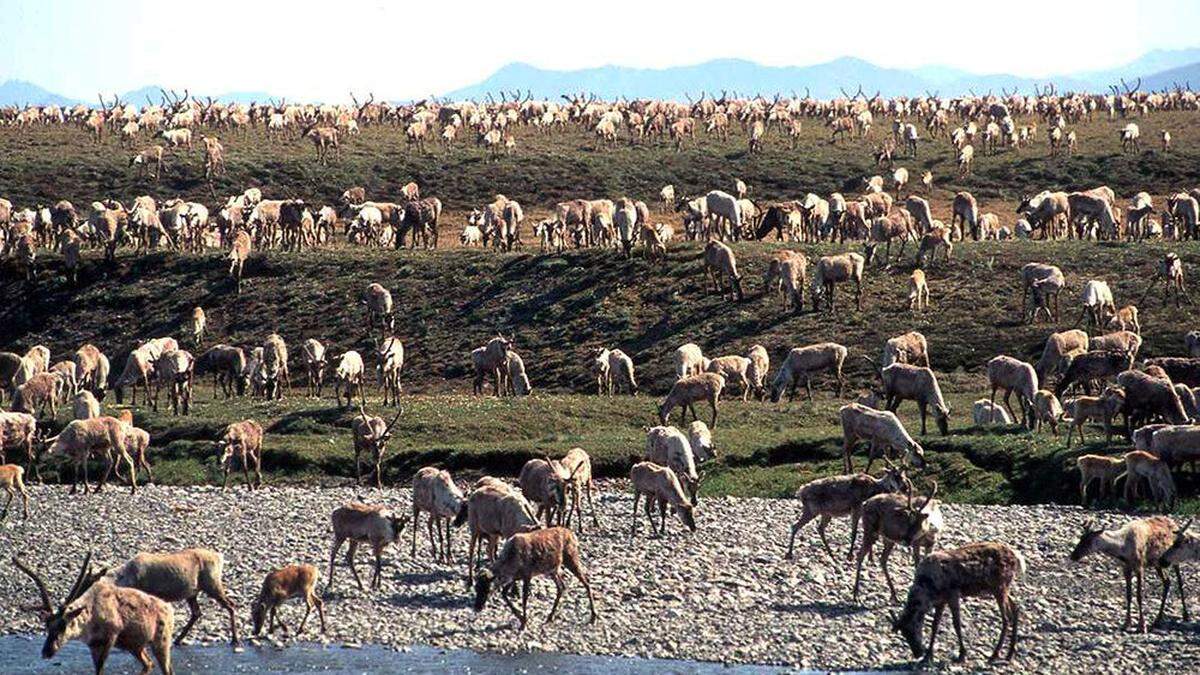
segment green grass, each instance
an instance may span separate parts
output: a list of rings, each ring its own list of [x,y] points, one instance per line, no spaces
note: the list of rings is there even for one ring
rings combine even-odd
[[[759,279],[774,244],[735,244],[748,295],[744,303],[728,303],[706,287],[699,246],[678,244],[663,266],[599,251],[569,252],[561,257],[457,250],[413,253],[339,249],[292,254],[255,254],[247,264],[243,294],[236,295],[220,255],[123,254],[109,271],[94,252],[87,254],[78,287],[70,287],[58,272],[59,261],[47,254],[41,280],[26,284],[11,259],[0,265],[0,292],[19,301],[0,310],[0,343],[14,349],[44,342],[60,355],[89,340],[102,347],[119,368],[126,353],[147,336],[179,334],[193,306],[205,307],[213,341],[257,344],[272,330],[286,337],[296,355],[303,338],[318,337],[337,354],[347,349],[371,350],[358,295],[373,280],[392,289],[398,310],[397,333],[406,343],[406,385],[414,392],[462,392],[468,386],[469,351],[497,332],[512,333],[539,391],[591,391],[590,357],[602,346],[619,346],[634,358],[641,383],[654,392],[665,392],[673,373],[671,354],[678,345],[693,340],[709,354],[745,353],[752,344],[763,343],[777,362],[791,346],[826,340],[841,342],[852,349],[846,370],[861,380],[871,372],[862,355],[875,356],[888,337],[914,328],[928,336],[935,368],[957,378],[957,371],[976,372],[997,352],[1035,359],[1051,326],[1020,324],[1019,268],[1030,261],[1056,261],[1068,274],[1061,324],[1069,325],[1079,318],[1072,299],[1088,278],[1107,278],[1120,304],[1138,300],[1156,261],[1168,245],[1007,242],[957,245],[953,261],[928,270],[933,308],[915,316],[905,301],[912,254],[889,270],[868,269],[861,313],[845,290],[838,290],[839,313],[783,314],[776,297],[764,295]],[[1146,357],[1180,353],[1183,334],[1197,316],[1193,307],[1163,307],[1153,294],[1141,308]],[[1173,245],[1189,270],[1200,264],[1200,245]],[[812,256],[835,249],[824,245],[802,247]]]
[[[790,347],[831,339],[850,347],[848,397],[871,384],[872,373],[861,355],[877,356],[884,339],[913,328],[928,336],[934,364],[955,412],[951,436],[922,438],[944,495],[980,503],[1074,502],[1077,478],[1061,439],[1012,430],[981,433],[968,428],[970,402],[986,394],[980,369],[996,353],[1035,359],[1049,331],[1075,322],[1074,297],[1088,278],[1108,279],[1120,304],[1138,300],[1162,251],[1176,250],[1190,272],[1200,264],[1198,245],[1008,242],[957,245],[951,262],[928,269],[933,308],[914,317],[905,302],[913,251],[888,270],[869,269],[861,313],[839,289],[840,313],[785,315],[758,282],[774,243],[735,244],[748,293],[745,303],[729,304],[706,289],[698,245],[677,244],[664,265],[598,251],[570,252],[562,257],[473,251],[399,252],[336,248],[297,254],[255,253],[247,265],[244,292],[235,295],[220,255],[122,254],[109,270],[94,251],[87,252],[78,287],[64,282],[56,254],[44,253],[39,281],[27,284],[13,260],[0,261],[0,335],[0,349],[22,350],[37,342],[49,345],[58,359],[89,340],[107,351],[118,372],[128,351],[149,336],[182,335],[181,325],[195,304],[207,309],[211,341],[257,345],[268,332],[280,332],[292,347],[294,379],[300,384],[299,345],[308,336],[323,340],[333,353],[372,349],[356,297],[375,280],[392,289],[398,308],[397,334],[406,342],[405,409],[385,468],[388,481],[404,480],[421,465],[436,463],[463,473],[514,473],[527,458],[583,447],[594,457],[599,476],[620,476],[644,448],[644,427],[654,423],[654,403],[672,381],[671,351],[692,340],[711,355],[739,353],[763,343],[776,365]],[[534,215],[567,197],[628,195],[651,200],[663,183],[674,183],[681,195],[746,180],[755,198],[769,199],[842,189],[847,178],[874,172],[867,140],[830,146],[820,125],[808,120],[801,148],[791,150],[772,134],[762,155],[747,156],[742,135],[725,142],[704,138],[677,154],[664,142],[601,149],[579,130],[545,136],[519,129],[517,154],[489,163],[474,146],[416,154],[392,127],[370,128],[345,146],[341,160],[326,168],[315,164],[308,144],[223,134],[230,171],[213,186],[219,196],[262,185],[267,194],[327,202],[355,183],[384,198],[412,179],[448,205],[443,242],[461,225],[462,212],[499,191],[521,200]],[[933,204],[941,217],[954,190],[969,189],[1010,224],[1013,204],[1022,194],[1048,187],[1086,187],[1107,182],[1123,197],[1145,188],[1155,194],[1200,182],[1200,132],[1190,113],[1170,112],[1139,121],[1147,138],[1159,127],[1173,130],[1177,151],[1120,155],[1114,120],[1080,124],[1080,152],[1074,158],[1047,159],[1044,146],[978,157],[975,175],[956,181],[946,142],[922,145],[920,160],[900,161],[916,174],[928,167],[939,179]],[[294,395],[282,404],[248,400],[211,402],[211,386],[202,382],[193,416],[175,418],[138,409],[138,422],[152,432],[156,477],[167,483],[189,483],[219,479],[212,442],[229,421],[254,416],[268,428],[264,462],[272,482],[345,482],[353,473],[348,412]],[[813,477],[841,470],[837,402],[823,380],[816,404],[773,405],[726,400],[716,436],[722,459],[708,471],[704,490],[710,494],[785,495]],[[0,129],[0,193],[21,206],[67,197],[81,207],[100,197],[183,196],[213,203],[198,153],[176,153],[161,183],[134,177],[114,140],[93,147],[78,128],[40,128],[29,131]],[[537,394],[529,400],[470,398],[468,352],[497,331],[514,334]],[[1069,279],[1059,326],[1020,324],[1019,267],[1034,260],[1061,264]],[[1153,295],[1141,306],[1145,357],[1181,353],[1183,333],[1197,325],[1195,309],[1162,307]],[[591,356],[601,346],[620,347],[633,357],[645,396],[608,399],[592,396]],[[810,259],[839,247],[804,245]],[[1180,481],[1184,494],[1195,494],[1196,481],[1186,474]],[[1093,432],[1087,452],[1118,452],[1097,442]],[[900,412],[912,430],[915,414],[909,403]]]
[[[914,327],[925,334],[955,415],[950,436],[922,438],[944,496],[979,503],[1074,502],[1077,479],[1061,439],[1015,431],[981,433],[968,428],[971,401],[987,394],[981,365],[997,352],[1035,359],[1051,326],[1019,324],[1018,267],[1031,260],[1055,260],[1068,271],[1069,285],[1077,290],[1087,278],[1108,278],[1119,301],[1135,301],[1164,246],[1012,242],[959,245],[950,264],[930,269],[933,310],[913,317],[903,303],[910,258],[889,270],[870,269],[861,313],[844,293],[839,314],[782,314],[776,298],[763,296],[757,279],[774,244],[738,244],[749,293],[743,304],[725,302],[704,288],[697,246],[680,244],[661,268],[599,252],[570,253],[561,257],[457,251],[402,253],[344,249],[254,257],[241,296],[234,294],[218,256],[159,254],[137,258],[124,254],[108,276],[90,253],[78,289],[54,275],[56,259],[36,285],[27,285],[7,263],[0,292],[23,300],[0,314],[0,343],[14,350],[45,342],[59,358],[87,340],[102,346],[118,371],[128,351],[149,335],[180,334],[189,308],[200,303],[210,315],[210,340],[256,345],[270,330],[283,334],[296,354],[303,338],[318,337],[337,355],[346,349],[371,350],[355,298],[368,281],[379,280],[395,292],[399,314],[397,333],[406,341],[406,403],[386,467],[388,481],[402,481],[425,464],[439,464],[465,475],[486,472],[514,475],[528,458],[584,447],[595,459],[598,476],[621,476],[644,448],[644,427],[654,424],[654,405],[673,379],[672,352],[682,342],[694,340],[709,354],[743,353],[754,343],[766,345],[776,365],[789,347],[829,339],[848,345],[849,395],[872,384],[872,372],[862,356],[877,356],[884,339]],[[342,482],[354,475],[349,427],[353,413],[302,398],[300,364],[292,361],[297,390],[284,404],[245,399],[211,402],[211,383],[200,382],[194,414],[184,419],[138,411],[140,423],[151,431],[159,480],[176,484],[219,480],[212,442],[228,422],[252,416],[269,428],[264,461],[271,481]],[[820,378],[817,405],[743,403],[735,397],[724,402],[717,436],[722,460],[709,470],[706,493],[784,496],[808,479],[841,470],[840,432],[829,381]],[[514,333],[535,387],[535,397],[518,401],[471,397],[467,353],[498,330]],[[590,354],[601,345],[619,346],[633,356],[645,396],[609,398],[591,396]],[[1183,331],[1197,322],[1194,308],[1162,307],[1154,296],[1143,305],[1144,355],[1180,354]],[[1175,246],[1191,270],[1200,264],[1200,250],[1191,244]],[[1088,452],[1117,452],[1122,446],[1098,444],[1092,432]],[[910,403],[900,410],[911,431],[919,428]],[[1064,296],[1065,326],[1077,316]],[[1193,494],[1194,480],[1181,478],[1183,494]],[[830,247],[805,247],[813,255]]]
[[[423,465],[438,464],[465,478],[485,473],[514,476],[528,458],[562,455],[569,447],[584,447],[592,457],[598,477],[621,477],[644,450],[645,427],[654,424],[654,400],[647,396],[607,398],[576,394],[542,395],[516,400],[442,394],[407,397],[384,467],[386,482],[403,482]],[[264,448],[264,470],[270,483],[344,484],[355,475],[349,423],[358,412],[296,395],[278,403],[250,399],[210,400],[211,387],[201,387],[193,415],[183,418],[138,406],[134,422],[150,431],[153,439],[152,461],[157,482],[168,484],[219,483],[221,476],[213,441],[227,422],[248,417],[263,421],[267,433]],[[704,469],[703,492],[709,495],[789,497],[803,482],[842,471],[842,453],[836,401],[828,391],[820,391],[816,401],[777,404],[731,400],[723,404],[716,437],[719,460]],[[968,428],[962,419],[975,395],[969,391],[950,394],[950,407],[961,415],[948,436],[919,436],[930,465],[921,480],[937,480],[941,495],[953,500],[985,504],[1075,502],[1077,479],[1071,459],[1086,452],[1108,452],[1098,430],[1089,430],[1089,443],[1067,450],[1062,438],[1010,428],[983,431]],[[1193,494],[1200,481],[1193,474],[1179,476],[1184,494]],[[911,403],[899,411],[914,432],[920,428]],[[393,413],[379,409],[373,396],[368,407],[389,419]],[[45,473],[52,481],[59,476],[52,465]],[[854,458],[857,468],[866,460],[860,451]],[[1200,503],[1185,502],[1184,509],[1193,511]]]

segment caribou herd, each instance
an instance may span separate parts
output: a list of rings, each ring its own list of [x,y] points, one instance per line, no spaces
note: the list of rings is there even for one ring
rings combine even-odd
[[[707,286],[732,303],[744,302],[751,283],[731,243],[770,236],[792,248],[774,251],[762,271],[762,294],[778,297],[785,312],[801,312],[807,287],[813,310],[835,312],[835,286],[851,283],[859,311],[875,270],[888,270],[913,243],[916,263],[905,301],[914,313],[929,307],[928,269],[950,263],[956,243],[991,239],[1196,239],[1200,189],[1178,190],[1159,199],[1139,191],[1123,210],[1113,190],[1046,191],[1021,199],[1010,225],[964,190],[951,196],[948,223],[933,217],[931,173],[919,180],[925,196],[908,191],[909,171],[893,164],[901,153],[916,159],[921,133],[948,138],[963,176],[970,172],[974,155],[1019,149],[1037,137],[1037,124],[1016,125],[1015,115],[1044,120],[1052,153],[1073,152],[1072,125],[1099,115],[1122,119],[1122,149],[1141,152],[1137,120],[1157,110],[1197,110],[1191,91],[1140,92],[1140,83],[1105,95],[1057,94],[882,99],[858,93],[838,99],[703,97],[686,105],[661,101],[535,101],[518,93],[484,104],[433,101],[398,106],[373,100],[341,107],[277,103],[236,106],[164,92],[161,106],[101,101],[101,107],[0,109],[0,123],[20,129],[50,124],[80,124],[100,143],[111,129],[128,145],[152,128],[172,151],[192,146],[192,129],[222,130],[233,137],[259,125],[273,138],[309,139],[322,163],[339,161],[342,142],[370,125],[400,127],[419,153],[433,135],[449,146],[469,127],[491,154],[513,147],[512,130],[524,125],[549,134],[574,124],[594,131],[600,145],[668,137],[679,148],[704,132],[724,139],[735,124],[745,126],[751,153],[765,152],[763,138],[774,129],[795,139],[803,119],[825,120],[830,143],[869,137],[875,117],[893,117],[892,134],[874,153],[889,175],[853,177],[844,191],[768,203],[751,201],[745,182],[691,196],[664,185],[654,206],[631,197],[567,200],[553,205],[531,230],[543,254],[561,254],[567,248],[604,248],[662,263],[678,234],[697,243]],[[388,447],[405,415],[403,312],[384,283],[373,283],[345,302],[369,335],[370,348],[335,350],[336,336],[266,334],[257,344],[216,344],[203,307],[190,311],[179,335],[145,338],[113,371],[105,351],[90,342],[62,355],[38,344],[0,357],[0,481],[10,495],[2,516],[18,496],[26,519],[39,517],[25,484],[47,467],[73,468],[71,491],[103,490],[113,473],[133,491],[150,471],[151,434],[135,426],[130,406],[142,406],[184,418],[198,406],[246,395],[274,402],[293,397],[292,364],[310,399],[323,400],[332,385],[334,406],[349,411],[356,483],[384,488]],[[949,433],[956,419],[938,382],[937,346],[914,330],[887,339],[873,365],[872,389],[839,406],[844,471],[800,487],[787,557],[804,526],[814,519],[823,548],[837,566],[825,529],[832,518],[850,517],[855,601],[863,591],[861,568],[877,542],[890,600],[901,604],[887,562],[897,544],[909,550],[916,575],[891,626],[924,664],[930,662],[942,612],[949,607],[962,659],[961,598],[995,598],[1002,624],[992,659],[1014,657],[1021,622],[1017,586],[1028,570],[1018,542],[980,542],[939,550],[939,535],[955,525],[943,516],[934,480],[922,495],[914,484],[933,459],[896,412],[909,400],[920,417],[920,435]],[[972,406],[971,426],[1014,425],[1028,433],[1081,438],[1088,421],[1125,436],[1135,449],[1118,456],[1079,456],[1081,500],[1094,483],[1103,495],[1124,480],[1124,499],[1170,510],[1179,497],[1171,472],[1200,457],[1200,331],[1179,336],[1180,356],[1139,359],[1146,297],[1161,286],[1163,302],[1191,303],[1179,255],[1165,253],[1140,299],[1118,306],[1106,279],[1084,279],[1074,327],[1050,333],[1036,363],[1000,353],[978,364],[988,383]],[[461,482],[440,466],[422,467],[412,478],[412,505],[349,502],[330,513],[332,539],[326,589],[334,584],[335,561],[343,545],[355,585],[367,589],[354,564],[359,544],[370,545],[374,563],[369,587],[380,589],[383,556],[410,526],[410,556],[416,557],[421,513],[435,564],[463,564],[477,612],[497,593],[524,629],[531,579],[547,576],[557,587],[546,621],[554,619],[566,586],[564,570],[581,582],[592,622],[600,618],[581,549],[589,536],[604,536],[592,502],[595,483],[589,452],[577,447],[527,461],[517,475]],[[0,199],[4,255],[15,257],[33,289],[46,282],[36,263],[39,250],[61,253],[67,284],[80,285],[83,251],[92,246],[110,270],[121,247],[195,254],[218,249],[239,293],[250,257],[332,246],[340,225],[346,246],[437,249],[444,205],[409,182],[392,201],[371,198],[357,185],[326,204],[268,198],[252,187],[214,207],[182,199],[98,199],[83,213],[67,200],[18,208]],[[634,511],[628,530],[635,546],[643,514],[654,536],[668,536],[674,518],[694,537],[707,528],[701,491],[707,465],[717,460],[721,397],[790,402],[801,384],[812,401],[814,375],[830,377],[842,399],[849,348],[833,342],[802,344],[772,354],[761,344],[741,354],[707,354],[690,341],[672,352],[674,381],[654,407],[643,454],[626,473]],[[85,561],[57,609],[41,575],[18,557],[13,562],[34,584],[47,632],[46,657],[74,638],[90,646],[99,672],[113,645],[173,673],[171,650],[200,617],[199,594],[209,596],[228,613],[231,642],[239,643],[239,611],[223,588],[224,556],[208,548],[139,554],[112,571]],[[1200,558],[1200,539],[1164,515],[1109,528],[1085,527],[1071,560],[1102,552],[1118,561],[1126,578],[1125,627],[1130,626],[1135,579],[1139,630],[1146,631],[1141,580],[1148,566],[1163,580],[1163,616],[1173,573],[1182,600],[1181,563]],[[534,396],[538,354],[519,355],[515,335],[496,335],[458,359],[469,368],[474,395]],[[225,488],[239,469],[248,490],[259,489],[272,428],[253,419],[232,419],[210,443]],[[278,606],[294,597],[317,612],[322,633],[327,625],[317,566],[298,562],[267,575],[250,613],[254,633],[276,628]],[[524,206],[497,194],[467,212],[458,244],[512,251],[526,246]],[[1048,261],[1025,265],[1011,289],[1022,293],[1021,323],[1064,322],[1059,302],[1068,274]],[[637,351],[610,344],[584,363],[598,396],[639,396]],[[225,149],[215,136],[203,135],[207,178],[224,172]],[[131,164],[161,173],[164,147],[139,150]],[[820,242],[862,247],[812,258],[798,247]],[[382,406],[396,411],[375,416],[366,409],[371,367]],[[176,637],[170,603],[187,602],[191,617]],[[467,558],[456,557],[452,532],[467,525]],[[211,400],[196,400],[196,380],[212,377]],[[922,634],[928,613],[934,614],[927,644]]]
[[[792,529],[789,558],[798,533],[814,518],[823,546],[835,562],[825,532],[831,518],[849,516],[856,568],[853,596],[860,594],[862,564],[877,542],[883,545],[880,561],[893,603],[900,602],[887,563],[896,544],[909,548],[917,576],[895,624],[918,658],[932,658],[921,637],[922,616],[948,607],[956,617],[961,596],[995,596],[1003,623],[994,658],[1013,655],[1021,613],[1011,591],[1027,567],[1016,547],[998,541],[937,551],[938,534],[950,527],[938,505],[936,481],[926,496],[914,498],[913,478],[929,467],[929,455],[896,413],[904,401],[915,401],[925,436],[927,413],[932,412],[938,434],[947,435],[954,416],[938,384],[930,341],[914,330],[887,340],[874,364],[878,386],[840,407],[845,473],[815,480],[796,492],[802,512]],[[1103,495],[1122,479],[1130,503],[1144,495],[1168,510],[1178,498],[1171,468],[1200,459],[1200,332],[1180,337],[1187,355],[1137,360],[1142,338],[1122,325],[1106,283],[1093,279],[1084,285],[1079,321],[1097,333],[1077,328],[1051,333],[1036,364],[1003,353],[985,363],[990,396],[974,402],[973,425],[1013,424],[1037,433],[1068,425],[1066,447],[1087,422],[1101,423],[1110,437],[1120,416],[1134,449],[1122,456],[1083,455],[1077,459],[1083,500],[1094,483]],[[95,489],[102,489],[113,471],[135,491],[141,471],[149,475],[149,434],[135,426],[127,407],[117,417],[106,415],[100,404],[111,390],[119,402],[132,389],[131,402],[156,408],[165,388],[175,416],[190,414],[196,377],[213,376],[213,401],[246,394],[269,400],[292,396],[287,339],[273,332],[258,346],[210,345],[196,358],[171,336],[148,340],[129,353],[120,372],[111,372],[104,351],[88,343],[58,362],[47,347],[35,345],[22,354],[0,352],[12,412],[0,412],[0,450],[26,462],[0,466],[10,503],[20,495],[25,518],[37,518],[23,480],[44,465],[72,465],[85,494],[90,490],[89,463],[104,465]],[[423,467],[412,479],[412,515],[386,503],[349,503],[331,513],[333,535],[328,584],[332,586],[338,550],[348,541],[350,571],[359,587],[366,588],[353,563],[358,544],[369,543],[375,559],[371,587],[379,587],[382,557],[411,525],[410,555],[416,556],[418,518],[424,513],[432,558],[442,564],[454,563],[453,529],[466,524],[469,530],[468,579],[475,589],[474,607],[484,609],[493,588],[524,582],[521,610],[502,595],[522,627],[527,623],[528,579],[549,575],[559,586],[547,619],[553,618],[563,592],[562,566],[581,580],[596,620],[592,587],[579,555],[587,501],[593,530],[599,526],[592,500],[594,479],[587,451],[573,447],[562,458],[530,458],[514,483],[488,475],[467,486],[439,467]],[[828,373],[842,396],[847,347],[832,342],[796,347],[785,354],[769,383],[770,353],[758,344],[745,355],[706,356],[699,345],[687,343],[672,354],[676,380],[657,409],[660,425],[647,430],[645,458],[628,470],[634,505],[630,534],[637,538],[640,503],[654,535],[667,536],[669,511],[691,532],[703,532],[702,467],[713,460],[720,402],[726,387],[737,387],[742,399],[778,400],[802,381],[811,400],[813,375]],[[93,646],[113,641],[148,663],[151,652],[169,673],[171,622],[169,603],[187,600],[193,612],[178,641],[198,618],[197,593],[208,594],[229,613],[231,639],[237,644],[239,619],[221,584],[222,555],[205,548],[139,555],[110,575],[86,561],[65,601],[55,611],[40,575],[18,560],[43,597],[50,655],[68,639],[79,638]],[[390,422],[365,411],[365,357],[352,349],[332,358],[321,341],[308,337],[299,352],[311,397],[321,398],[325,370],[333,370],[336,406],[358,408],[351,422],[357,479],[383,488],[386,445],[404,411],[399,383],[403,356],[389,290],[373,283],[362,293],[363,323],[376,335],[372,354],[383,404],[397,407]],[[1200,556],[1200,545],[1168,518],[1156,515],[1110,531],[1088,526],[1071,558],[1101,551],[1119,560],[1128,580],[1136,578],[1139,629],[1145,630],[1140,577],[1147,566],[1160,572],[1166,598],[1172,566],[1182,595],[1179,563]],[[519,396],[533,393],[512,336],[497,335],[465,357],[475,371],[475,393]],[[269,574],[251,615],[255,632],[275,627],[275,609],[288,598],[302,598],[307,608],[326,622],[314,566],[296,563]],[[212,444],[227,487],[230,470],[241,469],[248,489],[260,488],[265,427],[251,419],[231,422]],[[599,352],[592,365],[598,395],[638,395],[634,359],[618,348]],[[1038,282],[1066,276],[1054,265],[1030,263],[1015,281],[1039,294]],[[205,312],[197,307],[184,322],[195,347],[203,349]],[[43,430],[56,426],[54,405],[70,401],[73,419],[53,437]],[[712,417],[701,422],[693,405],[707,402]],[[855,472],[854,451],[867,449],[863,471]],[[869,472],[878,459],[887,466],[879,479]],[[681,427],[670,426],[673,409],[682,408]],[[1163,270],[1183,269],[1169,252]],[[1133,594],[1127,594],[1125,624],[1129,626]],[[476,571],[486,545],[487,567]],[[129,596],[114,604],[104,598]]]
[[[100,105],[0,107],[0,126],[22,135],[45,127],[79,125],[101,143],[110,130],[123,145],[135,147],[148,135],[162,142],[136,150],[129,165],[160,178],[166,157],[189,150],[196,135],[202,140],[205,180],[224,174],[229,153],[217,134],[235,144],[253,129],[263,129],[269,142],[312,141],[320,162],[338,161],[342,143],[367,128],[400,129],[416,151],[424,152],[426,138],[438,136],[451,145],[470,129],[490,152],[513,148],[515,130],[554,135],[573,127],[592,132],[606,145],[623,136],[638,144],[669,137],[678,147],[695,139],[698,128],[714,139],[726,139],[733,127],[743,128],[753,152],[762,152],[764,135],[777,132],[795,142],[803,119],[827,125],[831,140],[871,138],[876,118],[891,119],[890,131],[872,153],[881,174],[850,178],[841,191],[770,201],[748,199],[747,185],[737,180],[732,190],[690,194],[666,184],[659,192],[662,217],[653,217],[647,202],[631,197],[568,200],[545,206],[549,212],[524,233],[527,205],[498,193],[490,202],[458,206],[465,220],[457,239],[461,246],[493,246],[508,252],[536,239],[542,251],[609,245],[628,257],[636,244],[645,245],[647,257],[661,256],[677,235],[699,240],[777,237],[801,242],[865,240],[869,264],[878,248],[915,242],[930,261],[962,238],[1070,237],[1109,239],[1194,239],[1200,212],[1197,189],[1169,191],[1156,199],[1142,191],[1123,202],[1107,187],[1075,191],[1051,189],[1023,196],[1013,217],[983,210],[967,190],[953,193],[949,221],[934,219],[930,206],[936,179],[928,169],[911,188],[917,172],[895,162],[918,157],[918,142],[946,141],[961,176],[971,173],[976,153],[1019,152],[1045,130],[1051,154],[1075,151],[1077,124],[1112,119],[1122,151],[1141,153],[1139,125],[1158,112],[1200,110],[1196,94],[1183,87],[1143,92],[1140,81],[1100,94],[1060,93],[1052,87],[1031,94],[1009,93],[947,97],[928,91],[925,96],[884,98],[859,91],[829,100],[804,97],[701,96],[687,103],[659,100],[598,100],[593,96],[566,96],[562,101],[538,100],[520,92],[502,92],[500,100],[451,102],[431,99],[400,105],[369,99],[341,105],[271,101],[249,104],[229,103],[163,90],[159,101],[100,100]],[[239,285],[251,253],[331,245],[339,223],[348,244],[384,247],[438,247],[444,203],[408,182],[394,199],[371,197],[358,185],[317,204],[284,195],[266,200],[260,187],[209,205],[188,198],[139,196],[131,202],[97,194],[84,210],[68,200],[17,205],[0,198],[0,252],[16,257],[34,279],[39,248],[63,253],[68,279],[76,281],[81,249],[101,246],[109,263],[121,245],[141,251],[162,246],[191,251],[228,250],[229,273]],[[1170,130],[1162,129],[1161,153],[1172,151]]]
[[[924,96],[868,96],[862,89],[828,100],[797,94],[747,97],[725,91],[718,97],[704,92],[686,101],[617,98],[609,102],[585,93],[540,101],[527,92],[499,92],[499,102],[489,93],[486,101],[444,101],[433,98],[402,104],[351,97],[352,103],[320,104],[275,100],[233,103],[162,90],[158,102],[99,98],[99,106],[28,105],[0,107],[0,124],[21,130],[51,125],[80,127],[96,144],[104,144],[111,135],[121,146],[136,150],[134,164],[153,164],[158,179],[164,150],[191,149],[198,134],[205,147],[205,179],[224,171],[223,149],[216,137],[200,131],[219,132],[240,140],[257,129],[270,141],[310,143],[320,164],[340,161],[342,146],[372,127],[393,130],[417,153],[429,153],[428,142],[440,143],[447,151],[470,139],[492,160],[516,150],[519,128],[542,136],[579,129],[594,139],[596,148],[609,148],[622,141],[634,144],[666,143],[678,150],[697,142],[697,132],[726,143],[735,129],[744,135],[748,155],[763,152],[767,134],[776,134],[794,151],[806,122],[824,128],[829,143],[869,140],[876,125],[891,132],[873,147],[877,161],[884,162],[901,153],[916,159],[920,143],[941,137],[949,140],[961,171],[968,172],[977,147],[984,154],[1027,147],[1038,140],[1040,122],[1049,154],[1074,153],[1077,136],[1073,126],[1102,116],[1124,123],[1114,135],[1123,152],[1141,152],[1141,122],[1153,111],[1200,109],[1196,94],[1184,86],[1158,91],[1143,91],[1140,80],[1100,93],[1059,93],[1052,85],[1025,95],[1016,91],[951,97],[928,91]],[[1163,153],[1171,152],[1171,132],[1163,128],[1157,133]]]

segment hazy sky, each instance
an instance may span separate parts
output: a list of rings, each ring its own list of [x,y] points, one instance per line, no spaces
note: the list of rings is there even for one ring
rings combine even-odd
[[[1116,66],[1151,50],[1199,46],[1200,3],[1195,0],[1145,0],[1115,6],[1093,0],[1006,0],[1002,2],[878,2],[867,0],[834,3],[622,0],[597,2],[521,0],[388,2],[363,0],[268,2],[251,0],[0,0],[0,79],[25,79],[62,94],[92,101],[98,91],[124,91],[148,84],[191,88],[193,93],[262,90],[297,98],[343,100],[351,89],[393,99],[420,97],[475,83],[511,60],[559,70],[611,64],[650,67],[688,64],[719,57],[739,57],[771,65],[807,65],[850,54],[892,68],[938,63],[974,71],[1036,76]]]

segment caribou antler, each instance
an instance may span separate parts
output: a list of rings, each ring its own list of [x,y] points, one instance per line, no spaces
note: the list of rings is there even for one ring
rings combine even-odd
[[[84,582],[88,575],[90,565],[91,551],[85,557],[84,562],[64,602],[64,606],[79,596],[81,592],[80,587]]]
[[[400,405],[393,419],[385,429],[381,437],[382,440],[386,440],[390,438],[392,430],[403,412],[403,407]]]
[[[921,506],[918,510],[918,512],[924,511],[925,509],[933,499],[936,495],[938,490],[938,484],[936,480],[933,483],[933,487],[930,493]]]
[[[16,556],[14,555],[12,559],[13,564],[21,571],[31,578],[37,588],[42,604],[42,610],[48,613],[53,612],[51,600],[44,581],[41,577]]]
[[[82,595],[94,584],[107,573],[107,568],[102,567],[95,571],[92,571],[90,563],[93,553],[89,551],[85,558],[79,574],[76,581],[63,604],[66,606]]]
[[[77,576],[61,606],[65,607],[82,595],[95,583],[107,573],[107,568],[101,568],[93,573],[91,569],[92,552],[89,551],[85,557],[83,563]],[[33,580],[38,589],[44,611],[53,612],[52,604],[44,580],[14,555],[13,561],[16,566]]]

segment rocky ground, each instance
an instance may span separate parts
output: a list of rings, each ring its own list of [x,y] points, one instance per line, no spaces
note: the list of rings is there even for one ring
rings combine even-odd
[[[547,628],[540,625],[553,596],[549,581],[535,581],[530,627],[521,633],[504,605],[496,599],[480,614],[473,613],[464,583],[466,535],[456,531],[456,566],[432,564],[422,527],[415,560],[409,553],[408,530],[401,547],[387,551],[380,592],[360,592],[340,560],[334,589],[325,592],[330,642],[454,647],[495,651],[542,650],[797,666],[818,669],[905,668],[911,658],[898,635],[890,631],[887,588],[876,566],[867,565],[862,603],[851,601],[852,566],[830,564],[812,527],[801,534],[796,561],[782,559],[796,506],[789,501],[727,498],[702,501],[697,534],[691,536],[674,520],[667,538],[629,537],[631,498],[610,483],[597,502],[602,529],[582,536],[582,551],[597,594],[599,622],[588,626],[586,601],[577,583],[570,583],[559,618]],[[2,551],[21,555],[45,573],[55,593],[64,593],[87,549],[99,560],[113,565],[139,551],[203,545],[226,555],[225,583],[239,608],[243,631],[249,630],[248,608],[267,570],[292,562],[317,563],[326,582],[331,534],[328,513],[351,498],[392,503],[404,513],[409,505],[409,492],[311,488],[221,491],[210,488],[167,488],[150,486],[134,495],[111,489],[99,496],[69,497],[62,488],[32,487],[34,516],[26,522],[12,516],[0,527]],[[1192,624],[1178,623],[1179,603],[1169,605],[1174,621],[1146,636],[1120,631],[1122,577],[1111,560],[1089,559],[1078,565],[1066,560],[1085,516],[1078,508],[946,506],[945,547],[976,540],[1000,540],[1018,547],[1030,565],[1014,594],[1023,610],[1017,660],[998,670],[1056,672],[1195,671],[1200,668],[1200,642]],[[964,665],[951,664],[954,637],[947,618],[939,636],[938,665],[949,670],[983,670],[998,630],[997,610],[989,598],[965,601],[965,631],[971,655]],[[8,563],[0,566],[0,632],[19,633],[41,630],[35,616],[18,608],[35,600],[33,586]],[[200,643],[228,639],[227,622],[212,600],[201,600],[204,615],[193,635]],[[905,555],[895,555],[891,566],[902,596],[912,576]],[[1157,610],[1160,585],[1152,573],[1146,587],[1147,615]],[[844,520],[830,526],[831,543],[844,552],[847,534]],[[301,604],[291,604],[280,613],[294,627],[302,613]],[[360,574],[368,572],[369,553],[360,552]],[[318,640],[314,615],[304,638]],[[185,606],[178,606],[177,622],[186,618]]]

